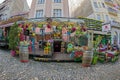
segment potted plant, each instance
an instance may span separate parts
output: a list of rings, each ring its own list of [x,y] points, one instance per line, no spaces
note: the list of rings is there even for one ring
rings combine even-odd
[[[94,42],[94,51],[92,63],[93,65],[97,64],[97,62],[100,58],[101,62],[105,61],[98,56],[99,55],[99,51],[98,53],[97,48],[102,39],[101,35],[100,37],[99,35]]]
[[[18,37],[19,32],[18,25],[17,23],[14,23],[13,26],[10,27],[9,38],[9,47],[11,50],[11,55],[14,56],[15,56],[16,52],[15,54],[15,51],[18,45],[19,39],[19,35]]]

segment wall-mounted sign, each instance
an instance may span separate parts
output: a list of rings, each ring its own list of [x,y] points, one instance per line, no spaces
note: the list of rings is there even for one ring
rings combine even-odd
[[[109,32],[111,29],[111,25],[110,24],[106,24],[102,26],[102,31],[105,32]]]

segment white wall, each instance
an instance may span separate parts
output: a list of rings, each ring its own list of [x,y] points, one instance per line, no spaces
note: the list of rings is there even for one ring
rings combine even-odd
[[[93,13],[91,14],[86,18],[95,19],[95,14]]]
[[[120,48],[120,29],[112,27],[111,36],[111,41],[113,45],[114,41],[114,37],[116,31],[118,35],[117,39],[117,43],[119,46]]]

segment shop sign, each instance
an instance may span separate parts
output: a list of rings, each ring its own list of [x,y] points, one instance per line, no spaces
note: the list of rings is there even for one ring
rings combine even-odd
[[[105,32],[109,32],[111,29],[111,25],[110,24],[106,24],[102,26],[102,31]]]

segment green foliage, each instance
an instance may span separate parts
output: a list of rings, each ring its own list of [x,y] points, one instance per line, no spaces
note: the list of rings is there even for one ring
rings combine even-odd
[[[95,50],[96,50],[98,46],[102,39],[102,36],[98,36],[94,42],[94,46]]]
[[[111,62],[113,62],[113,63],[117,61],[118,60],[118,56],[114,56],[116,57],[112,58]]]
[[[93,56],[92,64],[94,65],[97,64],[98,58],[98,56]]]
[[[43,27],[43,24],[38,24],[38,27],[41,28]]]
[[[83,17],[77,17],[80,19],[84,20],[87,27],[89,28],[93,28],[98,30],[102,30],[101,27],[103,22],[98,20],[91,19]]]
[[[98,60],[100,63],[104,63],[105,62],[105,58],[98,58]]]
[[[18,45],[19,39],[18,35],[19,33],[18,24],[16,23],[14,23],[13,26],[10,27],[9,38],[9,48],[13,50],[15,50]]]
[[[75,58],[74,61],[77,62],[82,61],[82,55],[81,57]]]
[[[83,35],[79,37],[79,45],[82,46],[87,46],[88,42],[88,38],[87,35]]]

